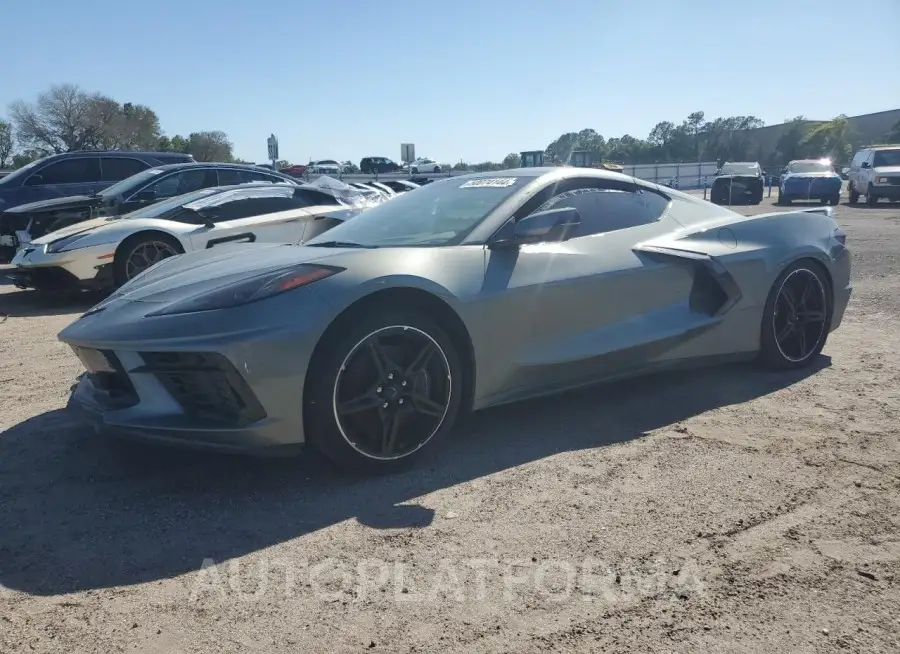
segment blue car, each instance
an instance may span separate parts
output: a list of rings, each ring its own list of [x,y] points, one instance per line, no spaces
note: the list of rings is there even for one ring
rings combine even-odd
[[[789,205],[794,201],[813,201],[817,200],[822,204],[838,205],[840,200],[842,184],[842,179],[828,160],[795,160],[790,162],[780,177],[778,204]]]
[[[0,211],[5,211],[22,204],[77,195],[92,195],[119,181],[152,167],[168,164],[193,162],[194,158],[188,154],[164,152],[113,151],[74,151],[46,157],[33,162],[0,178]]]

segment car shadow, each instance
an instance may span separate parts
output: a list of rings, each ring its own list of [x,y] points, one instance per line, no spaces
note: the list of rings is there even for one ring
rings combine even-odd
[[[891,210],[900,212],[900,203],[888,202],[880,202],[873,206],[870,206],[863,201],[859,202],[856,204],[850,204],[849,201],[844,201],[842,205],[852,209],[873,210]]]
[[[415,501],[428,493],[565,452],[590,451],[600,458],[606,445],[628,441],[718,407],[741,403],[782,389],[830,365],[830,358],[821,355],[814,366],[802,371],[773,373],[748,364],[664,374],[596,386],[558,396],[477,412],[460,425],[451,440],[409,471],[384,477],[356,477],[337,471],[312,453],[296,458],[270,459],[196,453],[101,438],[74,424],[62,409],[43,414],[0,432],[0,583],[7,588],[39,595],[53,595],[160,580],[199,570],[205,558],[220,562],[285,542],[352,518],[373,529],[426,529],[434,520],[434,511]]]
[[[87,292],[80,292],[65,294],[48,293],[31,290],[11,290],[0,294],[0,313],[13,318],[24,317],[50,316],[85,312],[104,297],[103,293]]]

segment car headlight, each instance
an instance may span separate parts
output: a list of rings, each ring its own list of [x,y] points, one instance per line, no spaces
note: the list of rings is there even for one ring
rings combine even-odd
[[[344,268],[311,264],[303,264],[286,269],[282,268],[224,285],[174,303],[146,315],[157,316],[180,314],[231,308],[266,299],[287,291],[304,286],[341,272]]]
[[[876,179],[876,183],[879,184],[886,184],[890,183],[890,179],[887,177],[877,177]]]
[[[102,243],[91,242],[87,242],[87,238],[93,233],[91,232],[79,233],[53,241],[46,246],[45,252],[49,254],[54,254],[73,250],[94,245],[99,245]]]

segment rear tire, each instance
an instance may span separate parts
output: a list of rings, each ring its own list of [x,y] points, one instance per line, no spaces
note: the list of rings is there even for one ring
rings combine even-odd
[[[771,289],[763,312],[759,358],[761,363],[767,367],[781,370],[802,368],[811,365],[824,347],[830,330],[833,302],[830,284],[822,265],[812,259],[803,259],[787,267],[777,278]]]
[[[411,170],[411,174],[416,175],[419,173],[418,168],[412,168]]]
[[[113,263],[113,278],[116,287],[120,287],[132,278],[150,266],[139,269],[134,265],[130,265],[129,261],[135,258],[141,258],[139,251],[143,248],[149,251],[156,251],[163,255],[167,246],[170,253],[154,261],[152,265],[165,258],[184,253],[184,249],[175,238],[161,232],[143,232],[131,236],[124,240],[117,248]],[[154,242],[157,246],[153,247]]]
[[[438,444],[452,429],[462,406],[463,368],[454,342],[438,325],[418,311],[388,309],[375,312],[343,326],[315,354],[309,366],[304,406],[307,442],[338,465],[358,472],[382,474],[405,469]],[[398,420],[398,436],[389,438],[390,420]],[[421,366],[415,366],[413,360],[427,350],[431,352]],[[396,453],[386,444],[395,443]]]
[[[840,201],[840,194],[837,195],[833,196],[829,199],[829,203],[833,206],[835,206],[839,205]]]

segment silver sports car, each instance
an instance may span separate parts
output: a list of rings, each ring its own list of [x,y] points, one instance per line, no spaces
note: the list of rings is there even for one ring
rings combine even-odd
[[[100,430],[167,443],[240,451],[277,452],[308,443],[342,465],[388,471],[410,462],[446,435],[463,412],[615,378],[691,364],[755,357],[774,369],[810,365],[841,320],[851,292],[849,252],[829,207],[746,217],[681,192],[607,171],[564,167],[516,169],[440,180],[377,206],[301,245],[232,244],[172,257],[141,273],[60,333],[86,367],[68,402]]]

